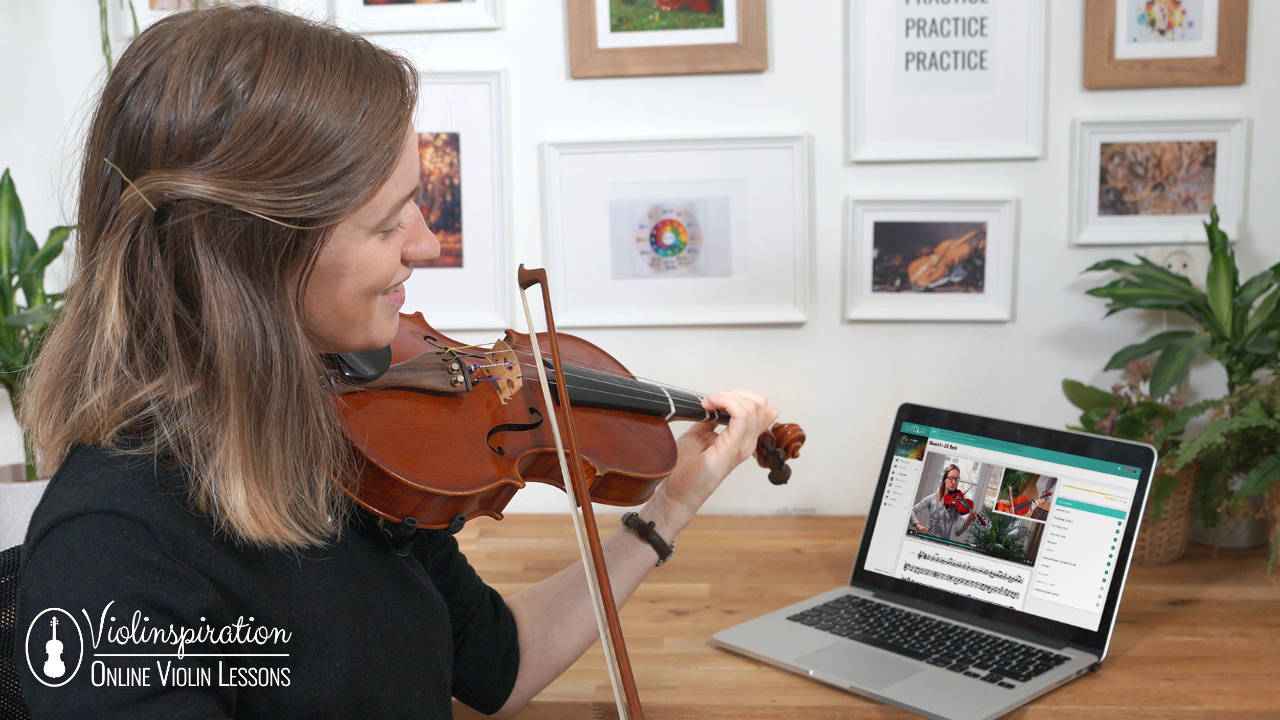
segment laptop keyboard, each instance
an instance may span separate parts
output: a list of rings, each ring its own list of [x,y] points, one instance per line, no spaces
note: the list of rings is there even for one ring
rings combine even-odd
[[[1068,660],[1068,656],[1044,650],[1022,643],[854,595],[845,595],[786,618],[796,622],[912,658],[1005,688],[1015,688],[1013,681],[1026,682]]]

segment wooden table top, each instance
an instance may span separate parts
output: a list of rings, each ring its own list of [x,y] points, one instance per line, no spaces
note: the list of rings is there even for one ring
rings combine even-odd
[[[706,516],[697,518],[678,538],[678,551],[669,563],[653,571],[620,613],[641,702],[647,719],[868,718],[915,717],[907,713],[710,646],[712,633],[847,582],[865,517]],[[1166,566],[1132,566],[1121,604],[1109,653],[1101,671],[1073,681],[1009,715],[1015,718],[1280,718],[1280,568],[1267,575],[1265,550],[1217,550],[1193,544],[1186,558]],[[458,535],[461,547],[483,578],[507,596],[578,560],[571,520],[565,515],[511,515],[500,522],[477,518]],[[599,641],[579,661],[516,716],[522,720],[594,720],[618,716]],[[459,720],[486,717],[454,702]],[[601,515],[600,526],[611,533],[614,518]]]

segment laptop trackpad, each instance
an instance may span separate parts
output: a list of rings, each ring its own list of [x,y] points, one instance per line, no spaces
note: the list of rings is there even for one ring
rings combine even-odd
[[[884,688],[927,669],[919,664],[860,647],[853,642],[840,642],[798,658],[794,663],[831,679],[842,678],[848,682],[855,681],[858,686],[870,690]]]

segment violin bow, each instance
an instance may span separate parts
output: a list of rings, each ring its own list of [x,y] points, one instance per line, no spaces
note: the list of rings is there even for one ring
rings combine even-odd
[[[593,510],[588,486],[581,474],[583,466],[567,392],[567,382],[556,383],[569,449],[567,461],[532,316],[525,291],[534,284],[540,285],[553,367],[557,378],[567,377],[562,368],[549,294],[545,269],[526,269],[522,263],[518,269],[518,283],[533,352],[559,462],[586,576],[593,602],[597,624],[609,670],[620,720],[643,720],[643,714],[624,641]]]

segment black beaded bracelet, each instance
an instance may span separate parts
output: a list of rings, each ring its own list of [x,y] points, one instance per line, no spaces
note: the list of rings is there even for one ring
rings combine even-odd
[[[634,531],[638,536],[652,546],[659,558],[655,566],[660,566],[666,562],[675,551],[675,542],[667,543],[654,529],[653,521],[646,522],[640,518],[636,512],[628,512],[623,515],[621,520],[622,524]]]

